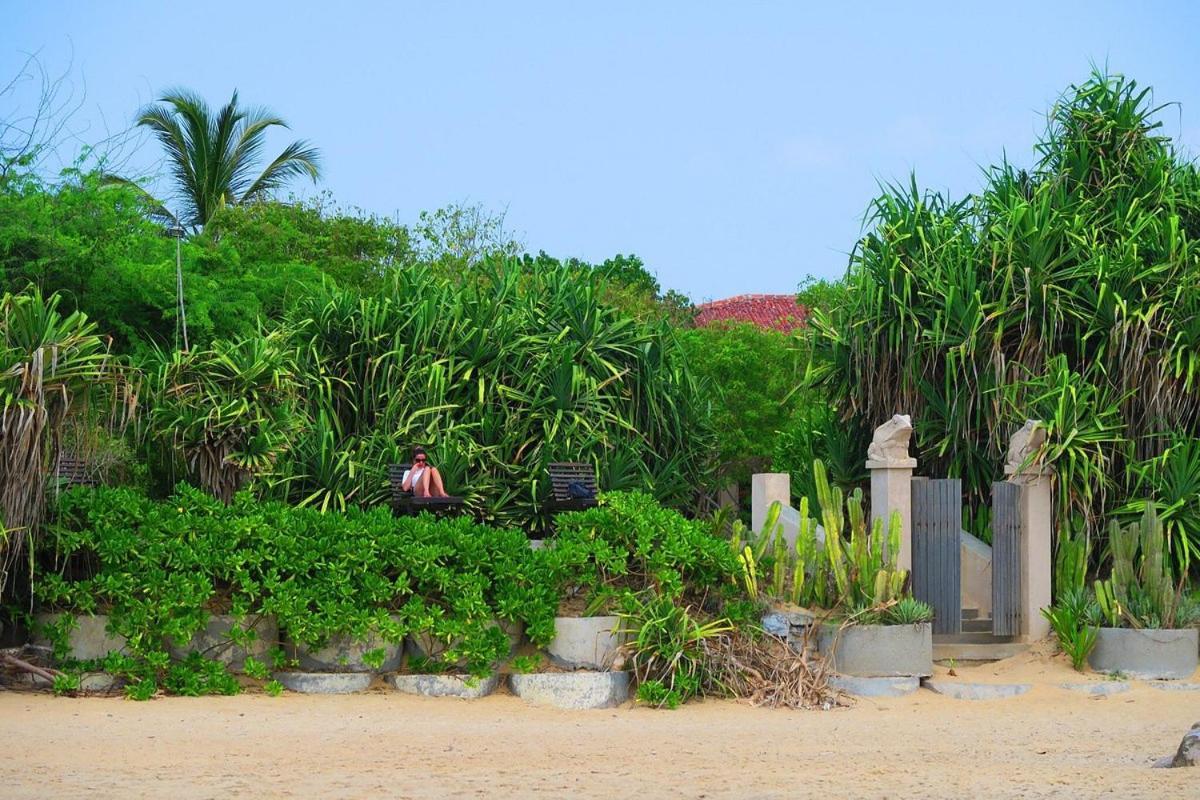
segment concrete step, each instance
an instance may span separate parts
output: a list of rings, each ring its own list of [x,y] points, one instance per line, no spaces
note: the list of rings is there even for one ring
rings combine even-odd
[[[985,632],[964,631],[958,634],[937,634],[933,636],[934,644],[1007,644],[1015,642],[1017,637],[1005,636],[995,636],[989,630]]]
[[[982,619],[963,619],[961,629],[963,633],[991,633],[993,629],[993,621],[989,617]]]
[[[1030,645],[1016,642],[998,643],[940,643],[935,641],[933,645],[933,659],[938,662],[946,662],[953,659],[956,663],[970,662],[990,662],[1012,657],[1028,650]]]

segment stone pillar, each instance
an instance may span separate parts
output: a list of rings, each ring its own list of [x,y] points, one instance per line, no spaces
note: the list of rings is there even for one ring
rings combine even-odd
[[[738,482],[731,481],[718,490],[717,499],[717,506],[731,508],[736,512],[740,504],[740,488]]]
[[[767,513],[773,502],[778,501],[785,507],[789,506],[791,501],[790,486],[790,473],[759,473],[752,476],[752,513],[751,524],[753,532],[758,533],[766,521]]]
[[[1037,641],[1050,634],[1051,627],[1040,611],[1052,604],[1053,536],[1052,473],[1040,463],[1040,450],[1046,439],[1045,431],[1037,421],[1029,420],[1010,440],[1008,459],[1004,469],[1008,480],[1020,486],[1019,512],[1020,524],[1020,572],[1021,638],[1027,642]]]
[[[893,512],[899,512],[901,523],[901,545],[897,560],[898,569],[912,570],[912,512],[911,489],[912,474],[918,462],[908,454],[908,445],[913,430],[910,416],[898,414],[875,430],[866,465],[871,474],[871,523],[881,518],[885,533]]]

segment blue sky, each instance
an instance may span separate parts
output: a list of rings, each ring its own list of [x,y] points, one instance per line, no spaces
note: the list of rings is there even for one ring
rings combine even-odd
[[[639,254],[663,284],[701,301],[744,292],[791,292],[804,275],[839,276],[879,181],[904,180],[913,169],[921,184],[963,195],[980,185],[980,167],[1003,156],[1027,165],[1048,104],[1096,61],[1154,86],[1158,102],[1179,101],[1165,115],[1166,130],[1192,152],[1200,152],[1200,4],[1188,2],[824,3],[451,3],[319,2],[101,3],[1,0],[0,76],[10,77],[31,50],[53,71],[73,63],[76,82],[86,82],[86,102],[77,118],[95,132],[127,126],[137,108],[168,86],[187,85],[219,105],[237,87],[244,102],[266,104],[324,151],[325,187],[341,202],[411,222],[421,210],[465,201],[507,211],[507,221],[531,250],[595,260],[620,252]],[[158,155],[148,141],[132,163],[148,169]]]

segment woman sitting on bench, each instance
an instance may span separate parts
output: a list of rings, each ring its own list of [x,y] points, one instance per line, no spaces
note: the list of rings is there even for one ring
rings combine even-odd
[[[448,497],[440,473],[433,465],[429,463],[425,449],[421,447],[415,447],[413,453],[413,463],[411,468],[403,474],[401,490],[411,492],[414,497]]]

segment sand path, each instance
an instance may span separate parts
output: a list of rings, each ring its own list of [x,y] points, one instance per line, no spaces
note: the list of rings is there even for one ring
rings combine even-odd
[[[960,672],[964,677],[994,681],[1017,675],[1041,681],[1025,697],[976,703],[950,699],[922,690],[906,698],[858,701],[855,707],[827,712],[772,711],[727,701],[695,703],[671,713],[633,707],[580,713],[533,707],[503,694],[472,702],[411,697],[384,690],[344,697],[242,695],[230,698],[166,698],[140,703],[113,698],[61,699],[41,694],[0,691],[0,737],[6,756],[0,763],[0,795],[9,798],[90,797],[395,797],[749,798],[842,797],[949,798],[1042,797],[1200,798],[1200,770],[1150,770],[1153,759],[1173,751],[1190,725],[1200,719],[1200,692],[1166,692],[1136,683],[1129,693],[1093,698],[1057,687],[1058,679],[1073,676],[1059,665],[1033,659]]]

